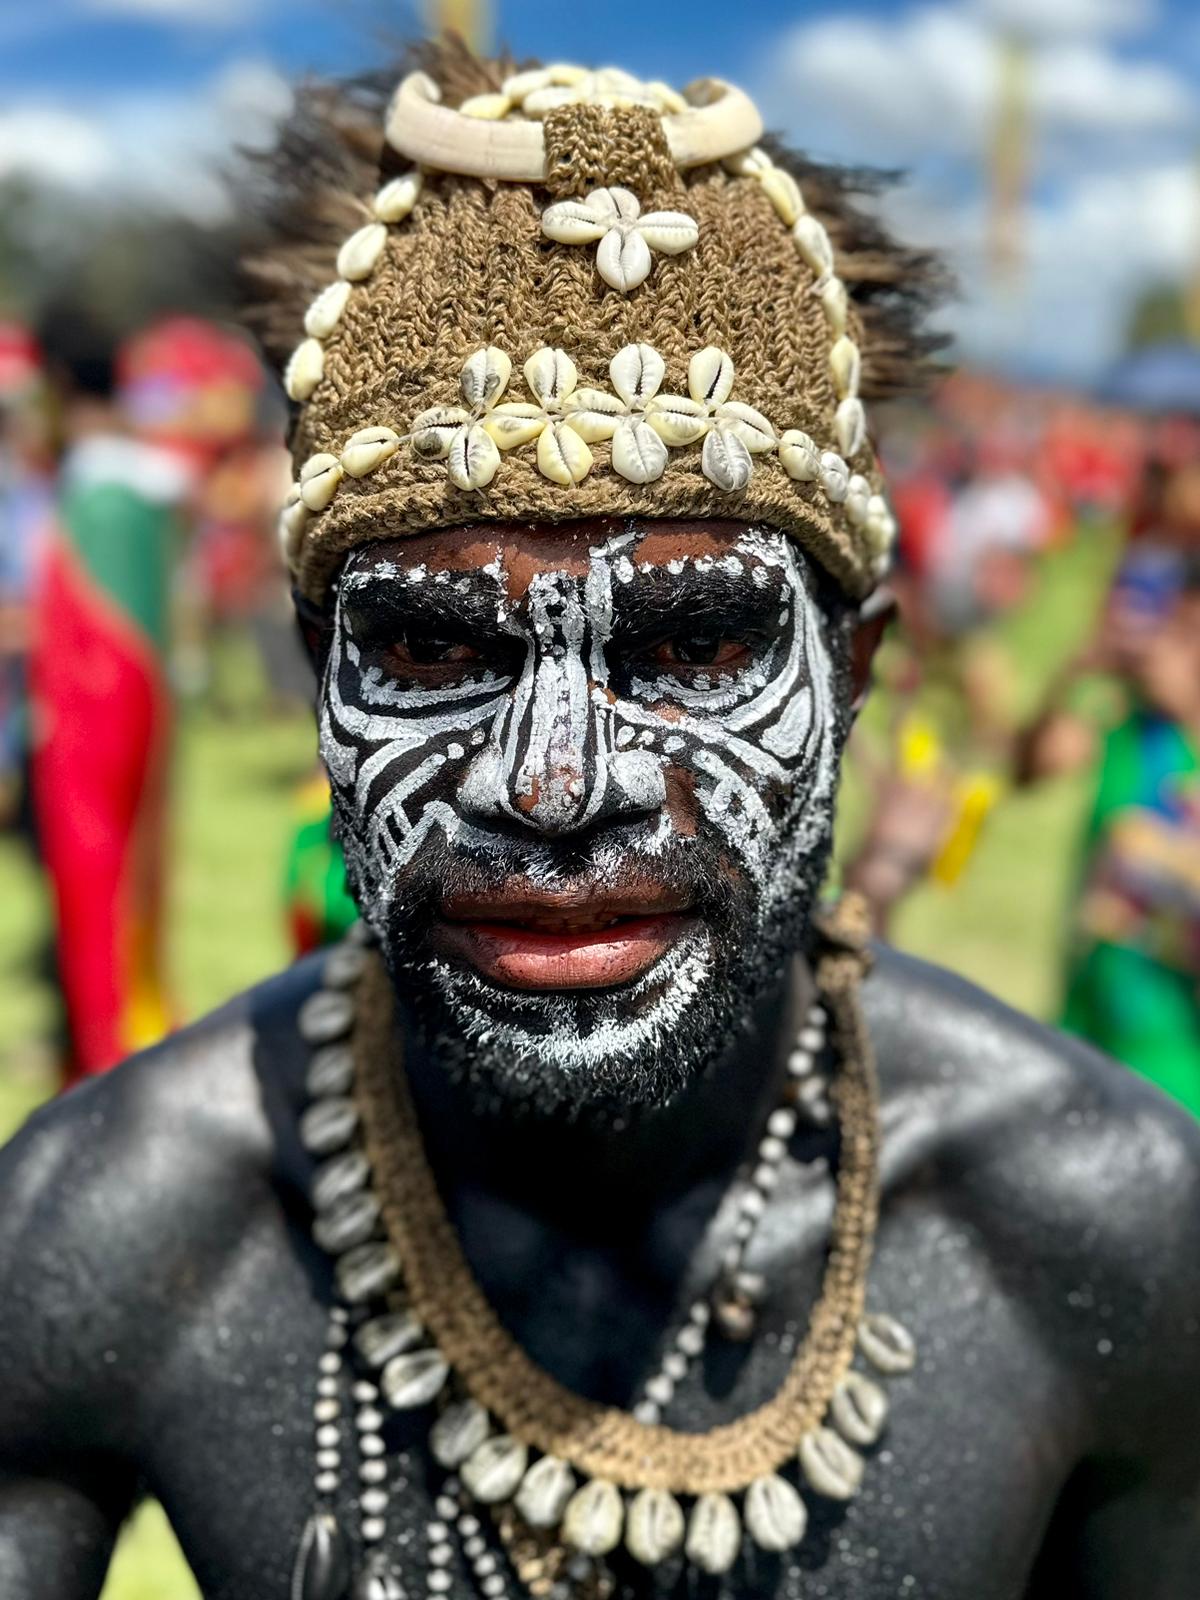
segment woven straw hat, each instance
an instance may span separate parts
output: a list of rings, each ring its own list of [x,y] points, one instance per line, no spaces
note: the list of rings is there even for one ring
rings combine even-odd
[[[895,531],[869,440],[859,386],[872,355],[827,225],[809,209],[795,176],[758,146],[762,121],[744,94],[711,79],[680,93],[619,73],[553,66],[490,79],[499,87],[457,99],[424,72],[407,75],[390,103],[377,193],[358,196],[361,224],[337,248],[336,276],[311,302],[284,380],[298,411],[293,440],[297,476],[280,524],[285,556],[300,592],[320,602],[345,551],[366,541],[443,527],[502,521],[556,522],[588,516],[731,518],[774,526],[798,540],[854,598],[864,596],[884,573]]]

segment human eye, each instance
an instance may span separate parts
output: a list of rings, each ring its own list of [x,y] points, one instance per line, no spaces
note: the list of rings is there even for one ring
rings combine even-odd
[[[512,643],[479,636],[469,639],[451,625],[410,622],[394,628],[388,638],[377,642],[376,649],[381,666],[396,680],[436,687],[450,685],[491,674],[506,675],[514,669]]]
[[[701,668],[736,671],[746,664],[752,653],[751,643],[747,639],[706,630],[680,633],[658,641],[647,654],[657,668],[678,674]]]

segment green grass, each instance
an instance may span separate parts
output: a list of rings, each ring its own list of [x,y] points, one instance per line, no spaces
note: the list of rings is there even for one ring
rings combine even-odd
[[[196,710],[182,719],[175,764],[176,879],[171,900],[172,953],[181,1016],[195,1017],[284,963],[287,956],[279,888],[295,783],[308,771],[315,745],[310,717],[220,719]],[[897,944],[956,969],[1034,1014],[1051,1015],[1056,1000],[1057,956],[1086,784],[1069,782],[1005,801],[993,816],[963,878],[953,890],[923,886],[900,910],[894,931]],[[0,1138],[9,1133],[53,1088],[52,998],[37,965],[47,914],[38,879],[16,843],[3,837],[0,850]],[[1003,630],[1017,664],[1025,703],[1077,640],[1109,560],[1110,541],[1084,539],[1048,566],[1036,607]],[[196,1592],[160,1510],[142,1507],[123,1537],[103,1600],[195,1600]],[[844,797],[849,836],[864,803],[852,780]]]

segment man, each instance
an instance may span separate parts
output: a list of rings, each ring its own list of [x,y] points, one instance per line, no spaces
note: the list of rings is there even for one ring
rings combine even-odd
[[[95,1596],[117,1528],[139,1491],[159,1496],[209,1600],[392,1600],[402,1595],[571,1596],[701,1591],[850,1597],[1187,1594],[1196,1558],[1196,1135],[1154,1092],[947,976],[881,951],[872,976],[853,917],[817,922],[839,762],[870,643],[858,618],[894,532],[861,426],[859,340],[876,386],[911,369],[918,265],[863,224],[829,174],[795,172],[758,149],[754,108],[722,84],[697,85],[690,102],[622,75],[555,68],[512,76],[445,54],[392,100],[382,187],[289,367],[301,480],[285,520],[287,551],[320,679],[321,744],[364,936],[271,982],[35,1122],[5,1156],[1,1592],[41,1600]],[[305,109],[314,140],[288,139],[297,179],[320,192],[286,196],[289,224],[320,228],[376,182],[361,93]],[[274,255],[274,312],[332,268],[336,240]]]

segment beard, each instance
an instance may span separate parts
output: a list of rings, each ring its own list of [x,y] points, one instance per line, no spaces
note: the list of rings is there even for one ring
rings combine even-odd
[[[377,939],[401,1005],[425,1048],[466,1092],[476,1109],[605,1121],[663,1108],[734,1049],[761,999],[781,982],[796,952],[805,946],[830,854],[833,829],[832,794],[811,801],[753,873],[707,825],[688,839],[643,825],[619,828],[581,844],[489,838],[485,849],[432,833],[417,856],[386,883],[368,869],[350,817],[337,816],[350,887]],[[433,947],[432,936],[445,895],[493,893],[516,878],[535,888],[596,892],[652,885],[674,889],[693,917],[673,945],[639,978],[612,988],[529,991],[504,988],[467,965],[443,959]]]

